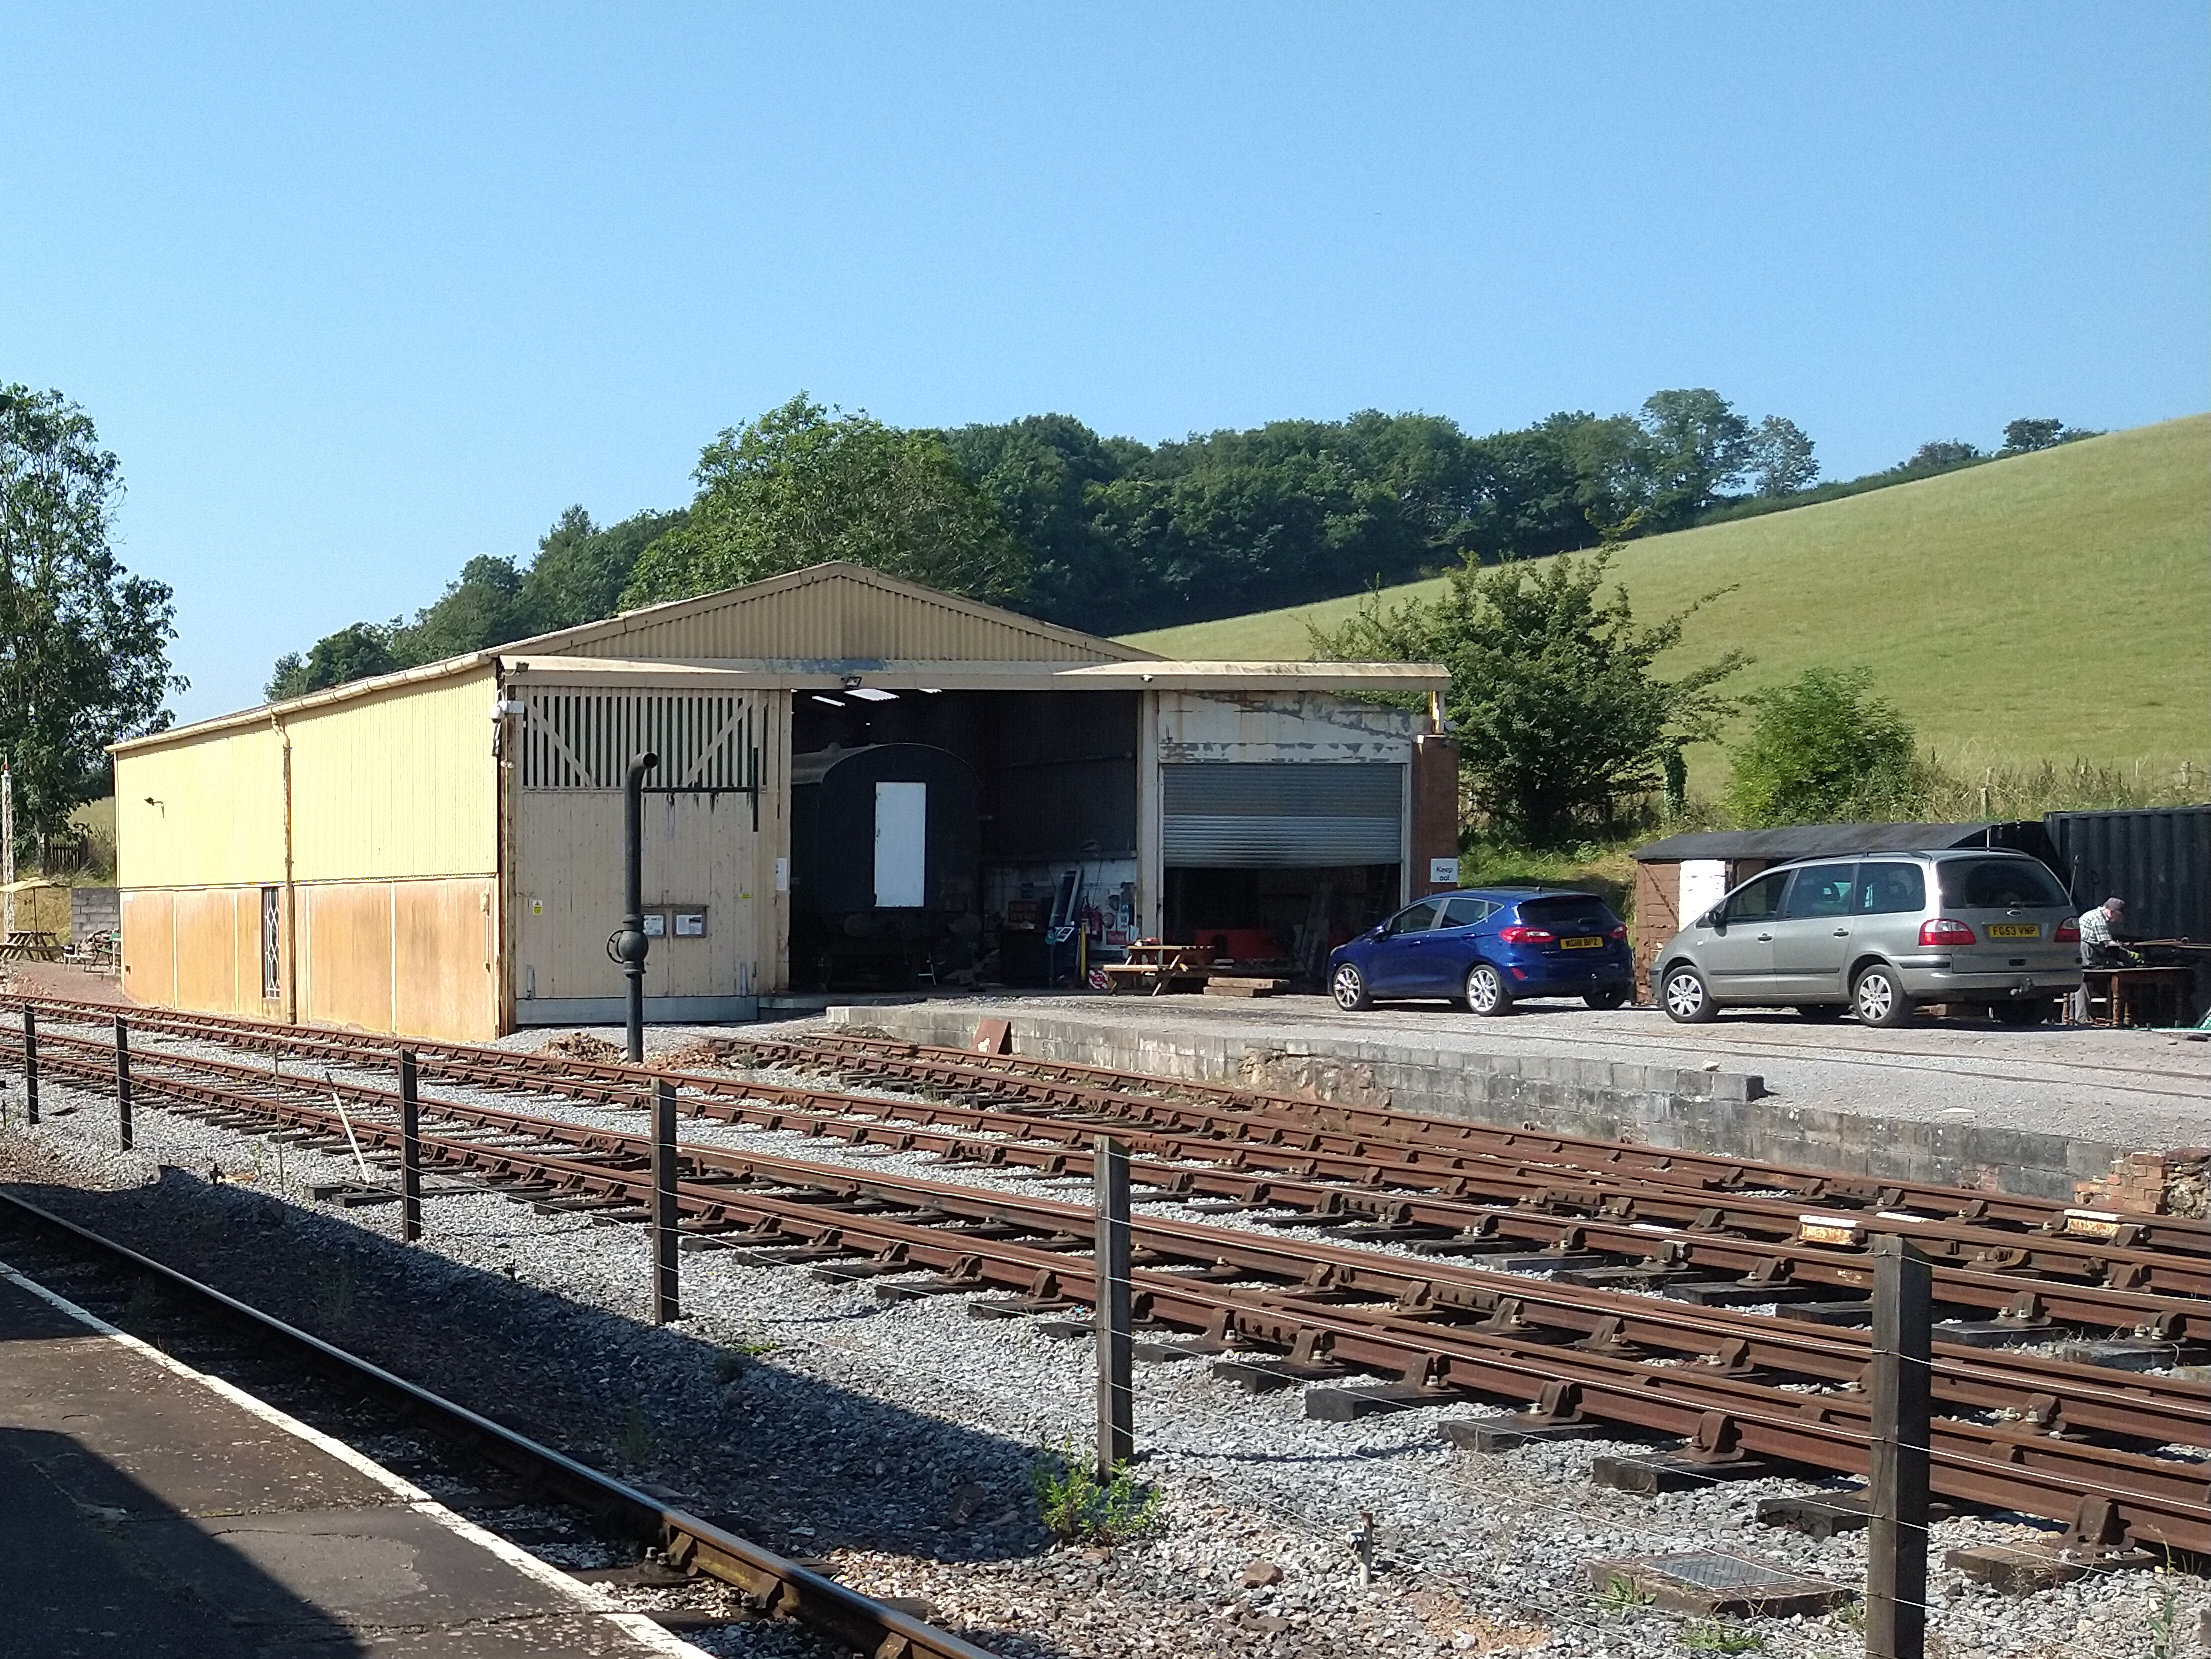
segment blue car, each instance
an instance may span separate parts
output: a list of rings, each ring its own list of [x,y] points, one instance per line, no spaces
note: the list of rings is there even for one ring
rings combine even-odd
[[[1614,1009],[1628,1001],[1635,979],[1626,927],[1599,897],[1585,893],[1496,888],[1436,894],[1411,904],[1375,928],[1335,949],[1329,960],[1329,986],[1336,1003],[1347,1011],[1365,1009],[1379,998],[1445,998],[1482,1016],[1500,1016],[1528,997],[1579,995],[1592,1009]]]

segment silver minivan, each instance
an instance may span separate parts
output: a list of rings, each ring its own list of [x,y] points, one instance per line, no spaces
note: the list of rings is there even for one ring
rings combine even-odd
[[[1794,1006],[1809,1018],[1835,1018],[1849,1010],[1866,1025],[1893,1026],[1907,1022],[1920,1002],[1989,1004],[1998,1019],[2022,1025],[2045,1021],[2079,984],[2078,925],[2070,897],[2045,864],[2025,854],[1978,849],[1806,859],[1764,871],[1733,890],[1671,939],[1653,961],[1655,999],[1677,1023],[1707,1022],[1724,1006]]]

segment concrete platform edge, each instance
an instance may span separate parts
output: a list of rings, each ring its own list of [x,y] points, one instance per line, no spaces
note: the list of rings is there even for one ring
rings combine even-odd
[[[2129,1148],[2059,1135],[1791,1105],[1769,1097],[1758,1074],[1701,1071],[1558,1056],[1448,1053],[1366,1041],[1255,1041],[1238,1035],[1151,1034],[1101,1008],[1095,1017],[1053,1016],[951,1003],[831,1006],[825,1017],[832,1024],[881,1030],[911,1041],[963,1048],[980,1013],[1010,1013],[1016,1053],[1198,1081],[1235,1083],[1509,1127],[1530,1123],[1559,1133],[1689,1149],[1867,1177],[1974,1187],[2071,1202],[2078,1180],[2104,1175]]]

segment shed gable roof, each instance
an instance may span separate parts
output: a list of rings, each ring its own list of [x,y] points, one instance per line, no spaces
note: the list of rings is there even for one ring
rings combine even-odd
[[[1052,661],[1101,662],[1151,660],[1148,652],[914,584],[856,564],[828,563],[695,598],[668,602],[501,647],[502,655],[552,651],[563,655],[692,661],[747,659],[832,662],[935,661]]]

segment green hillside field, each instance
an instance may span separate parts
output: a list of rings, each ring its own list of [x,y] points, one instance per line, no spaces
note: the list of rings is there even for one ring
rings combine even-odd
[[[2163,772],[2211,764],[2211,414],[2125,431],[1823,504],[1631,542],[1615,565],[1640,619],[1654,620],[1715,589],[1729,589],[1695,614],[1675,655],[1684,667],[1738,647],[1757,659],[1734,683],[1742,691],[1778,683],[1813,665],[1870,667],[1879,693],[1897,705],[1953,769],[2087,761]],[[1130,644],[1184,659],[1298,660],[1311,657],[1306,621],[1333,626],[1362,602],[1356,597],[1129,636]],[[1440,590],[1441,579],[1385,591],[1391,602]],[[1704,756],[1699,783],[1717,779]]]

